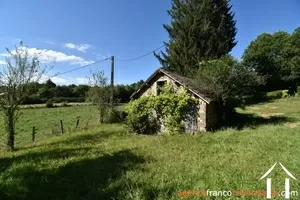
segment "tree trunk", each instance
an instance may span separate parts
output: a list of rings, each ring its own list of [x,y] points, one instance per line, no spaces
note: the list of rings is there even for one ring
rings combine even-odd
[[[7,134],[7,146],[9,150],[14,151],[15,129],[14,125],[15,119],[15,111],[12,107],[8,107],[4,112],[5,122],[5,127]]]

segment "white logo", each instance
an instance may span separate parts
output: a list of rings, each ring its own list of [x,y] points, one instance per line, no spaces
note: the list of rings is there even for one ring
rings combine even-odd
[[[290,198],[290,182],[289,178],[286,178],[285,181],[285,198],[288,199]],[[267,178],[267,182],[266,187],[267,185],[266,193],[267,191],[266,197],[267,199],[271,199],[271,178]],[[272,171],[277,164],[276,162],[260,179],[261,180],[267,177]],[[295,180],[297,179],[282,165],[279,161],[279,163],[281,167],[287,175]]]

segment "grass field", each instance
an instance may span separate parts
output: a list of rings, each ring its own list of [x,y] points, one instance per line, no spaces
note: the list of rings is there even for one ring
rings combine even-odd
[[[16,130],[16,148],[32,143],[32,127],[35,126],[36,128],[36,135],[35,140],[40,141],[55,136],[61,132],[60,123],[62,119],[64,128],[64,132],[71,132],[75,131],[77,119],[79,119],[79,125],[77,131],[87,128],[92,128],[98,125],[98,120],[99,120],[97,108],[93,106],[87,106],[75,104],[77,106],[63,107],[45,108],[43,104],[39,105],[40,106],[35,105],[25,106],[20,111],[21,116],[17,123]],[[0,149],[5,148],[4,143],[6,139],[4,132],[3,120],[0,120],[0,133],[2,133],[0,136]],[[124,105],[120,105],[115,108],[119,110],[124,110]],[[68,105],[74,105],[73,103]]]
[[[296,178],[300,178],[300,135],[300,98],[290,98],[262,104],[250,106],[244,110],[238,109],[239,115],[230,128],[213,133],[209,133],[192,136],[188,135],[162,136],[128,135],[122,124],[102,125],[86,131],[70,133],[58,136],[45,135],[34,144],[21,143],[22,138],[31,138],[26,135],[33,123],[40,125],[40,130],[47,130],[63,116],[67,124],[74,124],[78,115],[83,120],[91,115],[96,115],[95,108],[83,106],[47,109],[24,109],[24,120],[20,122],[17,149],[15,153],[0,151],[0,199],[120,199],[186,199],[178,196],[178,192],[189,190],[196,190],[200,191],[213,190],[231,191],[238,190],[254,190],[265,191],[266,185],[265,180],[259,181],[260,177],[276,162],[281,162]],[[284,190],[285,173],[277,166],[272,173],[272,190],[277,191]],[[187,199],[266,199],[263,197],[191,197]],[[299,192],[299,196],[290,199],[299,199],[300,193],[300,181],[291,179],[291,190]]]

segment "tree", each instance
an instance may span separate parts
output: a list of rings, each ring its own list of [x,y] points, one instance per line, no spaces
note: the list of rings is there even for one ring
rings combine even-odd
[[[19,106],[25,97],[29,95],[30,82],[34,81],[38,81],[45,72],[45,68],[40,68],[40,65],[37,54],[33,55],[29,54],[27,47],[23,46],[22,41],[18,46],[16,46],[14,51],[10,51],[7,47],[6,49],[8,53],[6,59],[6,63],[1,67],[0,76],[1,95],[0,102],[0,106],[3,112],[4,121],[5,129],[7,136],[7,145],[10,150],[14,150],[15,125],[17,121],[19,115],[18,110]]]
[[[44,85],[46,87],[50,89],[51,88],[57,87],[56,86],[56,84],[50,79],[48,79]]]
[[[76,86],[73,90],[74,95],[78,97],[85,97],[88,90],[89,90],[89,86],[87,85],[80,85]]]
[[[282,31],[275,32],[274,34],[270,34],[264,33],[260,35],[253,41],[250,44],[245,51],[243,55],[243,63],[248,66],[252,66],[255,71],[266,78],[266,85],[260,89],[266,91],[285,89],[295,90],[297,84],[299,84],[300,67],[299,63],[300,59],[300,30],[298,27],[292,35],[286,32]]]
[[[235,38],[236,34],[234,15],[227,0],[172,0],[172,8],[168,12],[172,19],[170,25],[164,25],[164,27],[168,33],[170,38],[168,42],[165,42],[166,48],[166,53],[161,52],[161,55],[154,54],[164,67],[170,70],[178,73],[182,75],[187,75],[192,74],[193,71],[198,69],[197,63],[204,60],[215,59],[219,58],[224,55],[228,54],[236,44]]]
[[[255,93],[255,88],[259,85],[264,84],[264,79],[260,76],[250,67],[243,65],[233,58],[229,56],[225,56],[217,60],[205,61],[200,63],[200,67],[198,72],[195,76],[195,83],[203,93],[207,95],[213,99],[218,103],[222,118],[219,120],[225,122],[234,111],[235,107],[244,105]],[[210,70],[213,68],[215,70]]]
[[[99,122],[102,123],[104,122],[104,118],[105,114],[108,110],[109,106],[110,94],[110,89],[108,85],[108,78],[104,76],[104,71],[93,71],[92,76],[88,78],[89,85],[91,86],[88,92],[87,96],[87,100],[91,102],[95,105],[96,105],[99,112]]]

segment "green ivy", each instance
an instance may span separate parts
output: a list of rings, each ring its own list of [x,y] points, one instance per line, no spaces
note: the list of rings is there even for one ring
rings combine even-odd
[[[191,96],[186,90],[176,93],[171,85],[167,84],[163,89],[161,94],[157,96],[143,96],[136,100],[130,102],[127,107],[128,116],[127,117],[127,125],[131,132],[135,132],[141,134],[154,134],[160,131],[161,124],[165,127],[166,131],[165,134],[174,134],[182,132],[184,129],[184,121],[185,115],[195,110],[191,109],[193,105],[197,105],[196,99]]]

